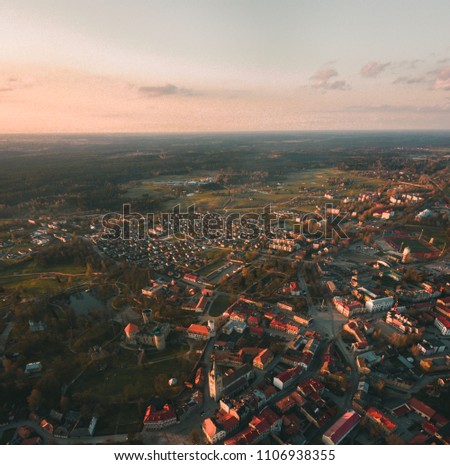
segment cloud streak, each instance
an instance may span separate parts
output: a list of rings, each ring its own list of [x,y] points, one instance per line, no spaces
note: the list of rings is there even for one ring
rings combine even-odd
[[[393,81],[393,84],[406,84],[410,85],[415,84],[426,82],[426,77],[424,76],[400,76]]]
[[[432,89],[435,90],[439,90],[450,91],[450,66],[448,66],[438,70],[436,78],[433,83],[432,85]]]
[[[137,89],[144,97],[154,98],[166,96],[180,95],[185,96],[193,96],[194,92],[190,89],[179,87],[172,84],[168,84],[160,86],[142,86]]]
[[[313,81],[312,87],[319,89],[328,90],[350,90],[351,86],[344,80],[340,79],[335,79],[339,75],[337,71],[333,68],[321,68],[314,73],[310,78],[311,81]]]
[[[381,105],[359,105],[349,106],[344,109],[351,112],[372,113],[425,113],[446,114],[450,114],[450,105],[447,104],[443,105],[417,106],[407,105],[396,105],[385,104]]]
[[[402,84],[411,85],[425,83],[429,90],[436,91],[450,91],[450,65],[439,67],[429,71],[425,74],[419,75],[410,75],[408,76],[404,75],[397,78],[393,81],[393,84]]]
[[[384,70],[390,66],[391,64],[390,62],[382,63],[374,61],[368,63],[361,68],[360,73],[364,78],[374,78],[381,74]]]
[[[425,59],[413,59],[409,60],[405,60],[398,62],[394,62],[392,65],[395,67],[397,67],[409,70],[416,69],[418,65],[425,63]]]
[[[438,66],[439,65],[445,64],[450,62],[450,58],[444,58],[437,61]]]

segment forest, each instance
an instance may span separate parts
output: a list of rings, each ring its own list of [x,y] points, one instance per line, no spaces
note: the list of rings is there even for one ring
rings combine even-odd
[[[194,176],[201,171],[214,174],[214,179],[207,188],[211,190],[251,182],[281,181],[286,174],[324,167],[369,171],[412,169],[417,172],[430,173],[440,168],[439,163],[418,158],[419,154],[430,154],[430,147],[448,146],[448,138],[445,134],[433,133],[411,135],[384,133],[353,134],[327,133],[305,134],[289,133],[245,134],[146,136],[133,135],[123,136],[8,136],[0,141],[0,218],[18,217],[30,212],[46,213],[50,210],[70,213],[84,211],[113,210],[128,200],[124,183],[146,179],[154,179],[166,175]],[[146,208],[158,209],[158,200],[143,197],[136,201],[144,203]],[[427,148],[420,148],[420,144],[427,144]],[[399,146],[407,140],[408,146]]]

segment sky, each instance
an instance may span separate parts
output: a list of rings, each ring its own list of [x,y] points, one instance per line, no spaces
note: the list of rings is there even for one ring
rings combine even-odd
[[[309,130],[450,130],[450,2],[446,0],[220,0],[88,0],[0,0],[0,133],[173,132]]]

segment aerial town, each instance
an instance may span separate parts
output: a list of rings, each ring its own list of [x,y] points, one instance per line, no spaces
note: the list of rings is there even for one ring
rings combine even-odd
[[[427,147],[425,156],[407,160],[395,171],[368,155],[365,169],[321,167],[279,179],[250,180],[236,185],[213,172],[194,177],[163,178],[164,190],[176,193],[179,209],[158,212],[140,235],[140,215],[116,212],[121,237],[111,237],[115,225],[99,213],[65,213],[63,209],[1,222],[0,329],[0,437],[8,444],[279,444],[450,444],[450,261],[448,257],[450,213],[448,156]],[[190,219],[188,206],[203,202],[205,189],[221,193],[222,209],[200,208],[195,220],[204,222],[202,228],[176,226]],[[240,213],[221,230],[215,226],[236,207]],[[263,205],[271,203],[270,222],[265,221]],[[150,182],[149,191],[163,188]],[[422,164],[432,167],[425,173]]]

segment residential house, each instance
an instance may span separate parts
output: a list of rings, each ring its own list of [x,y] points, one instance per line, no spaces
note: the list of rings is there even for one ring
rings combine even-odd
[[[274,354],[268,349],[263,349],[253,360],[253,366],[258,369],[261,370],[265,370],[267,367],[272,361],[274,357]]]
[[[284,389],[296,381],[296,380],[300,375],[302,371],[302,367],[297,366],[296,367],[290,368],[284,371],[277,375],[273,379],[273,385],[282,391]]]
[[[323,443],[327,445],[338,445],[347,437],[350,432],[354,430],[361,420],[361,416],[353,410],[349,410],[341,416],[322,436]]]
[[[450,319],[440,315],[438,315],[435,320],[434,324],[439,330],[443,336],[449,336],[450,334]]]
[[[175,410],[173,406],[168,403],[164,403],[160,401],[155,401],[149,405],[146,411],[144,418],[144,429],[145,431],[165,428],[174,424],[177,422],[177,418]]]

